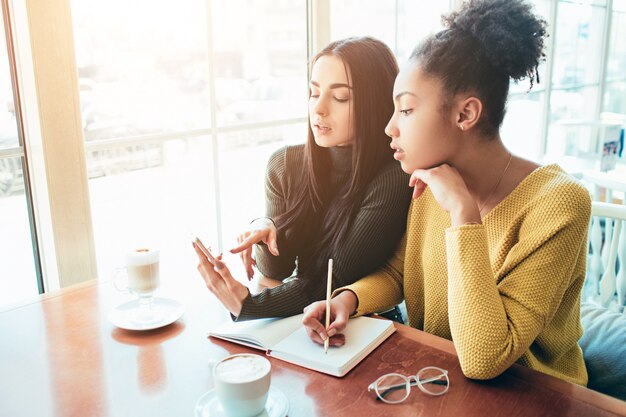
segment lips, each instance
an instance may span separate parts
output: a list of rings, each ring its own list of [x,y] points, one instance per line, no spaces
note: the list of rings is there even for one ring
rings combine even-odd
[[[318,122],[315,122],[313,125],[314,130],[319,134],[325,134],[329,133],[332,129],[332,128],[328,126]]]
[[[391,149],[394,150],[394,156],[393,154],[395,160],[401,159],[404,153],[404,151],[400,148],[397,146],[393,144],[390,144]]]

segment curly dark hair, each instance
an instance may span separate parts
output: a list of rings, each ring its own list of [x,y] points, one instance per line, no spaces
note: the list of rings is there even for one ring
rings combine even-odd
[[[478,123],[482,133],[492,135],[498,132],[504,118],[510,79],[517,80],[529,77],[531,89],[535,81],[539,84],[538,65],[545,60],[544,41],[547,36],[545,21],[534,14],[531,5],[523,0],[469,0],[458,10],[442,18],[445,29],[429,37],[416,47],[411,56],[427,74],[435,76],[442,81],[446,94],[444,102],[444,110],[449,109],[450,99],[459,92],[472,92],[483,102],[483,113]]]

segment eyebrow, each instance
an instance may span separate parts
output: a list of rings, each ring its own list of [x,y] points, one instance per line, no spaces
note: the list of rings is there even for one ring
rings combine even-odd
[[[409,91],[405,91],[400,93],[395,96],[394,100],[399,100],[402,96],[406,95],[410,95],[414,97],[417,97],[417,95]]]
[[[330,85],[330,89],[342,88],[346,88],[351,89],[353,88],[347,84],[343,83],[335,83]],[[318,82],[314,81],[310,81],[310,85],[311,84],[317,87],[320,87],[320,84]]]

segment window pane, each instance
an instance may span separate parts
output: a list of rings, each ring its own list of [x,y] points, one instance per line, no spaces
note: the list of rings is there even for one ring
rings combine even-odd
[[[385,42],[393,51],[396,46],[395,24],[396,0],[334,0],[330,2],[330,34],[331,40],[337,40],[352,36],[370,36]]]
[[[611,30],[607,67],[607,81],[619,79],[623,80],[626,79],[626,74],[623,69],[626,68],[626,12],[614,12],[612,17]]]
[[[122,1],[73,0],[71,4],[83,123],[86,141],[125,137],[160,132],[168,132],[210,126],[206,9],[204,0],[180,0],[175,7],[168,3],[146,0]]]
[[[626,12],[626,0],[613,0],[613,10],[615,11]]]
[[[399,0],[398,5],[397,19],[398,25],[398,43],[396,46],[396,55],[400,64],[407,60],[413,50],[425,37],[442,29],[441,16],[449,11],[449,2],[445,1],[429,2],[409,0]]]
[[[607,2],[607,0],[557,0],[560,2],[565,3],[569,3],[579,5],[589,5],[602,6],[606,6]]]
[[[533,160],[538,160],[540,157],[542,117],[545,97],[545,93],[532,93],[528,94],[519,94],[510,96],[507,104],[507,112],[501,130],[501,137],[508,149],[512,152],[523,157]]]
[[[8,55],[4,38],[5,31],[4,28],[4,20],[0,18],[0,36],[2,36],[0,43],[0,150],[19,146],[18,140],[17,128],[11,78]]]
[[[582,84],[595,83],[599,82],[599,77],[605,14],[607,9],[601,7],[561,2],[558,6],[558,15],[557,20],[554,70],[552,82],[556,85],[565,85],[570,86]]]
[[[550,105],[551,110],[550,121],[555,122],[565,119],[582,119],[589,120],[593,118],[595,113],[598,87],[586,87],[584,88],[578,88],[559,90],[553,90]]]
[[[596,107],[598,91],[597,87],[580,88],[563,90],[553,90],[550,105],[551,110],[548,137],[548,153],[554,155],[563,155],[586,156],[595,150],[595,131],[593,125],[593,119]]]
[[[37,279],[34,262],[27,205],[24,190],[22,166],[20,157],[6,157],[0,159],[0,259],[2,259],[2,273],[0,273],[0,308],[4,305],[16,303],[24,299],[32,297],[38,294]]]
[[[306,2],[284,0],[278,1],[230,0],[212,2],[213,27],[212,34],[214,40],[217,102],[217,120],[219,126],[261,121],[278,120],[307,116],[307,73]]]
[[[245,131],[221,135],[219,139],[220,150],[219,159],[220,187],[221,191],[222,229],[225,246],[231,245],[235,242],[236,236],[246,229],[250,221],[265,214],[265,199],[264,184],[266,168],[270,155],[281,147],[288,144],[305,143],[307,133],[307,124],[303,122],[291,125]]]
[[[114,265],[119,267],[123,249],[140,244],[151,244],[160,247],[165,264],[176,254],[188,252],[191,247],[189,243],[189,234],[193,232],[201,236],[215,235],[215,199],[210,140],[207,136],[189,139],[176,139],[163,142],[130,146],[110,147],[105,150],[87,150],[89,170],[92,177],[89,181],[90,196],[98,267],[101,278],[110,278]],[[101,167],[98,172],[94,167]]]
[[[621,82],[615,82],[606,84],[603,109],[604,112],[619,113],[626,116],[626,80]]]

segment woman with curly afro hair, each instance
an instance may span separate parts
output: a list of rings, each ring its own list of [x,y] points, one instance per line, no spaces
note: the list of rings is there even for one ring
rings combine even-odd
[[[394,93],[395,112],[385,130],[391,139],[390,145],[414,189],[405,238],[384,267],[351,285],[336,290],[332,302],[332,323],[327,332],[321,324],[325,303],[313,303],[305,311],[304,323],[311,338],[319,343],[330,336],[332,345],[341,346],[346,340],[340,333],[349,317],[382,310],[405,299],[409,325],[453,341],[465,376],[476,379],[491,379],[515,363],[582,385],[587,383],[587,374],[578,340],[583,332],[580,321],[580,294],[585,275],[587,225],[590,217],[590,197],[586,190],[557,165],[542,166],[514,155],[504,146],[499,131],[504,116],[510,81],[529,77],[531,84],[539,82],[537,68],[544,57],[545,22],[534,15],[531,6],[523,0],[471,0],[444,19],[445,29],[421,42],[395,80]]]

